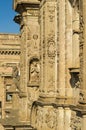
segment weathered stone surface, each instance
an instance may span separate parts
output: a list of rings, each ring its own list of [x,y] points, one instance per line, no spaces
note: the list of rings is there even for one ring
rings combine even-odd
[[[84,0],[23,0],[13,0],[13,9],[19,13],[16,17],[15,15],[14,21],[20,24],[20,34],[0,34],[0,119],[0,130],[62,130],[86,130],[86,42],[86,1]]]

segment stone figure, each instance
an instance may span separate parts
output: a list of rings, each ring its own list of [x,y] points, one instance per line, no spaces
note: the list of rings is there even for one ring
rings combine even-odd
[[[35,82],[39,82],[39,73],[40,71],[39,62],[35,60],[31,62],[30,67],[30,82],[33,83]]]

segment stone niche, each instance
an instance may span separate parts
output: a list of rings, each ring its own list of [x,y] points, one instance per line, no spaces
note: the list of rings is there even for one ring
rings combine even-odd
[[[28,75],[29,79],[29,86],[35,86],[33,85],[38,86],[39,86],[39,82],[40,72],[40,66],[39,59],[37,58],[32,58],[29,63],[29,77]]]

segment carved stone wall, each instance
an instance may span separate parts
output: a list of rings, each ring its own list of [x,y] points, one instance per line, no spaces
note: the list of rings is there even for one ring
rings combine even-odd
[[[14,10],[19,13],[14,19],[20,26],[20,35],[14,34],[0,34],[0,93],[0,116],[1,120],[0,121],[3,127],[0,127],[1,130],[13,129],[18,130],[27,130],[25,129],[35,130],[86,130],[86,68],[86,44],[85,46],[86,38],[86,0],[25,0],[14,0]]]
[[[58,72],[58,63],[57,66],[55,65],[58,59],[58,50],[57,46],[58,46],[57,36],[58,32],[57,30],[58,26],[58,22],[56,21],[55,23],[55,19],[58,19],[57,12],[58,14],[57,6],[57,2],[53,1],[46,1],[48,2],[42,1],[44,3],[40,9],[40,17],[41,15],[40,19],[41,33],[41,94],[45,94],[46,96],[50,95],[49,96],[54,94],[55,96],[57,92],[57,87],[58,81],[57,83],[58,78],[58,74],[54,72]]]

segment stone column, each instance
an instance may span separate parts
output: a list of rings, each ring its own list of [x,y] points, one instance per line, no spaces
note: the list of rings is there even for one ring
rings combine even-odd
[[[27,61],[28,63],[27,58],[27,22],[26,24],[27,20],[27,12],[23,11],[22,14],[21,18],[22,16],[21,26],[21,51],[20,66],[20,112],[19,110],[20,114],[20,121],[27,121],[27,107],[28,109],[27,102],[27,80],[28,82],[27,77],[27,70],[28,72],[27,65]]]

